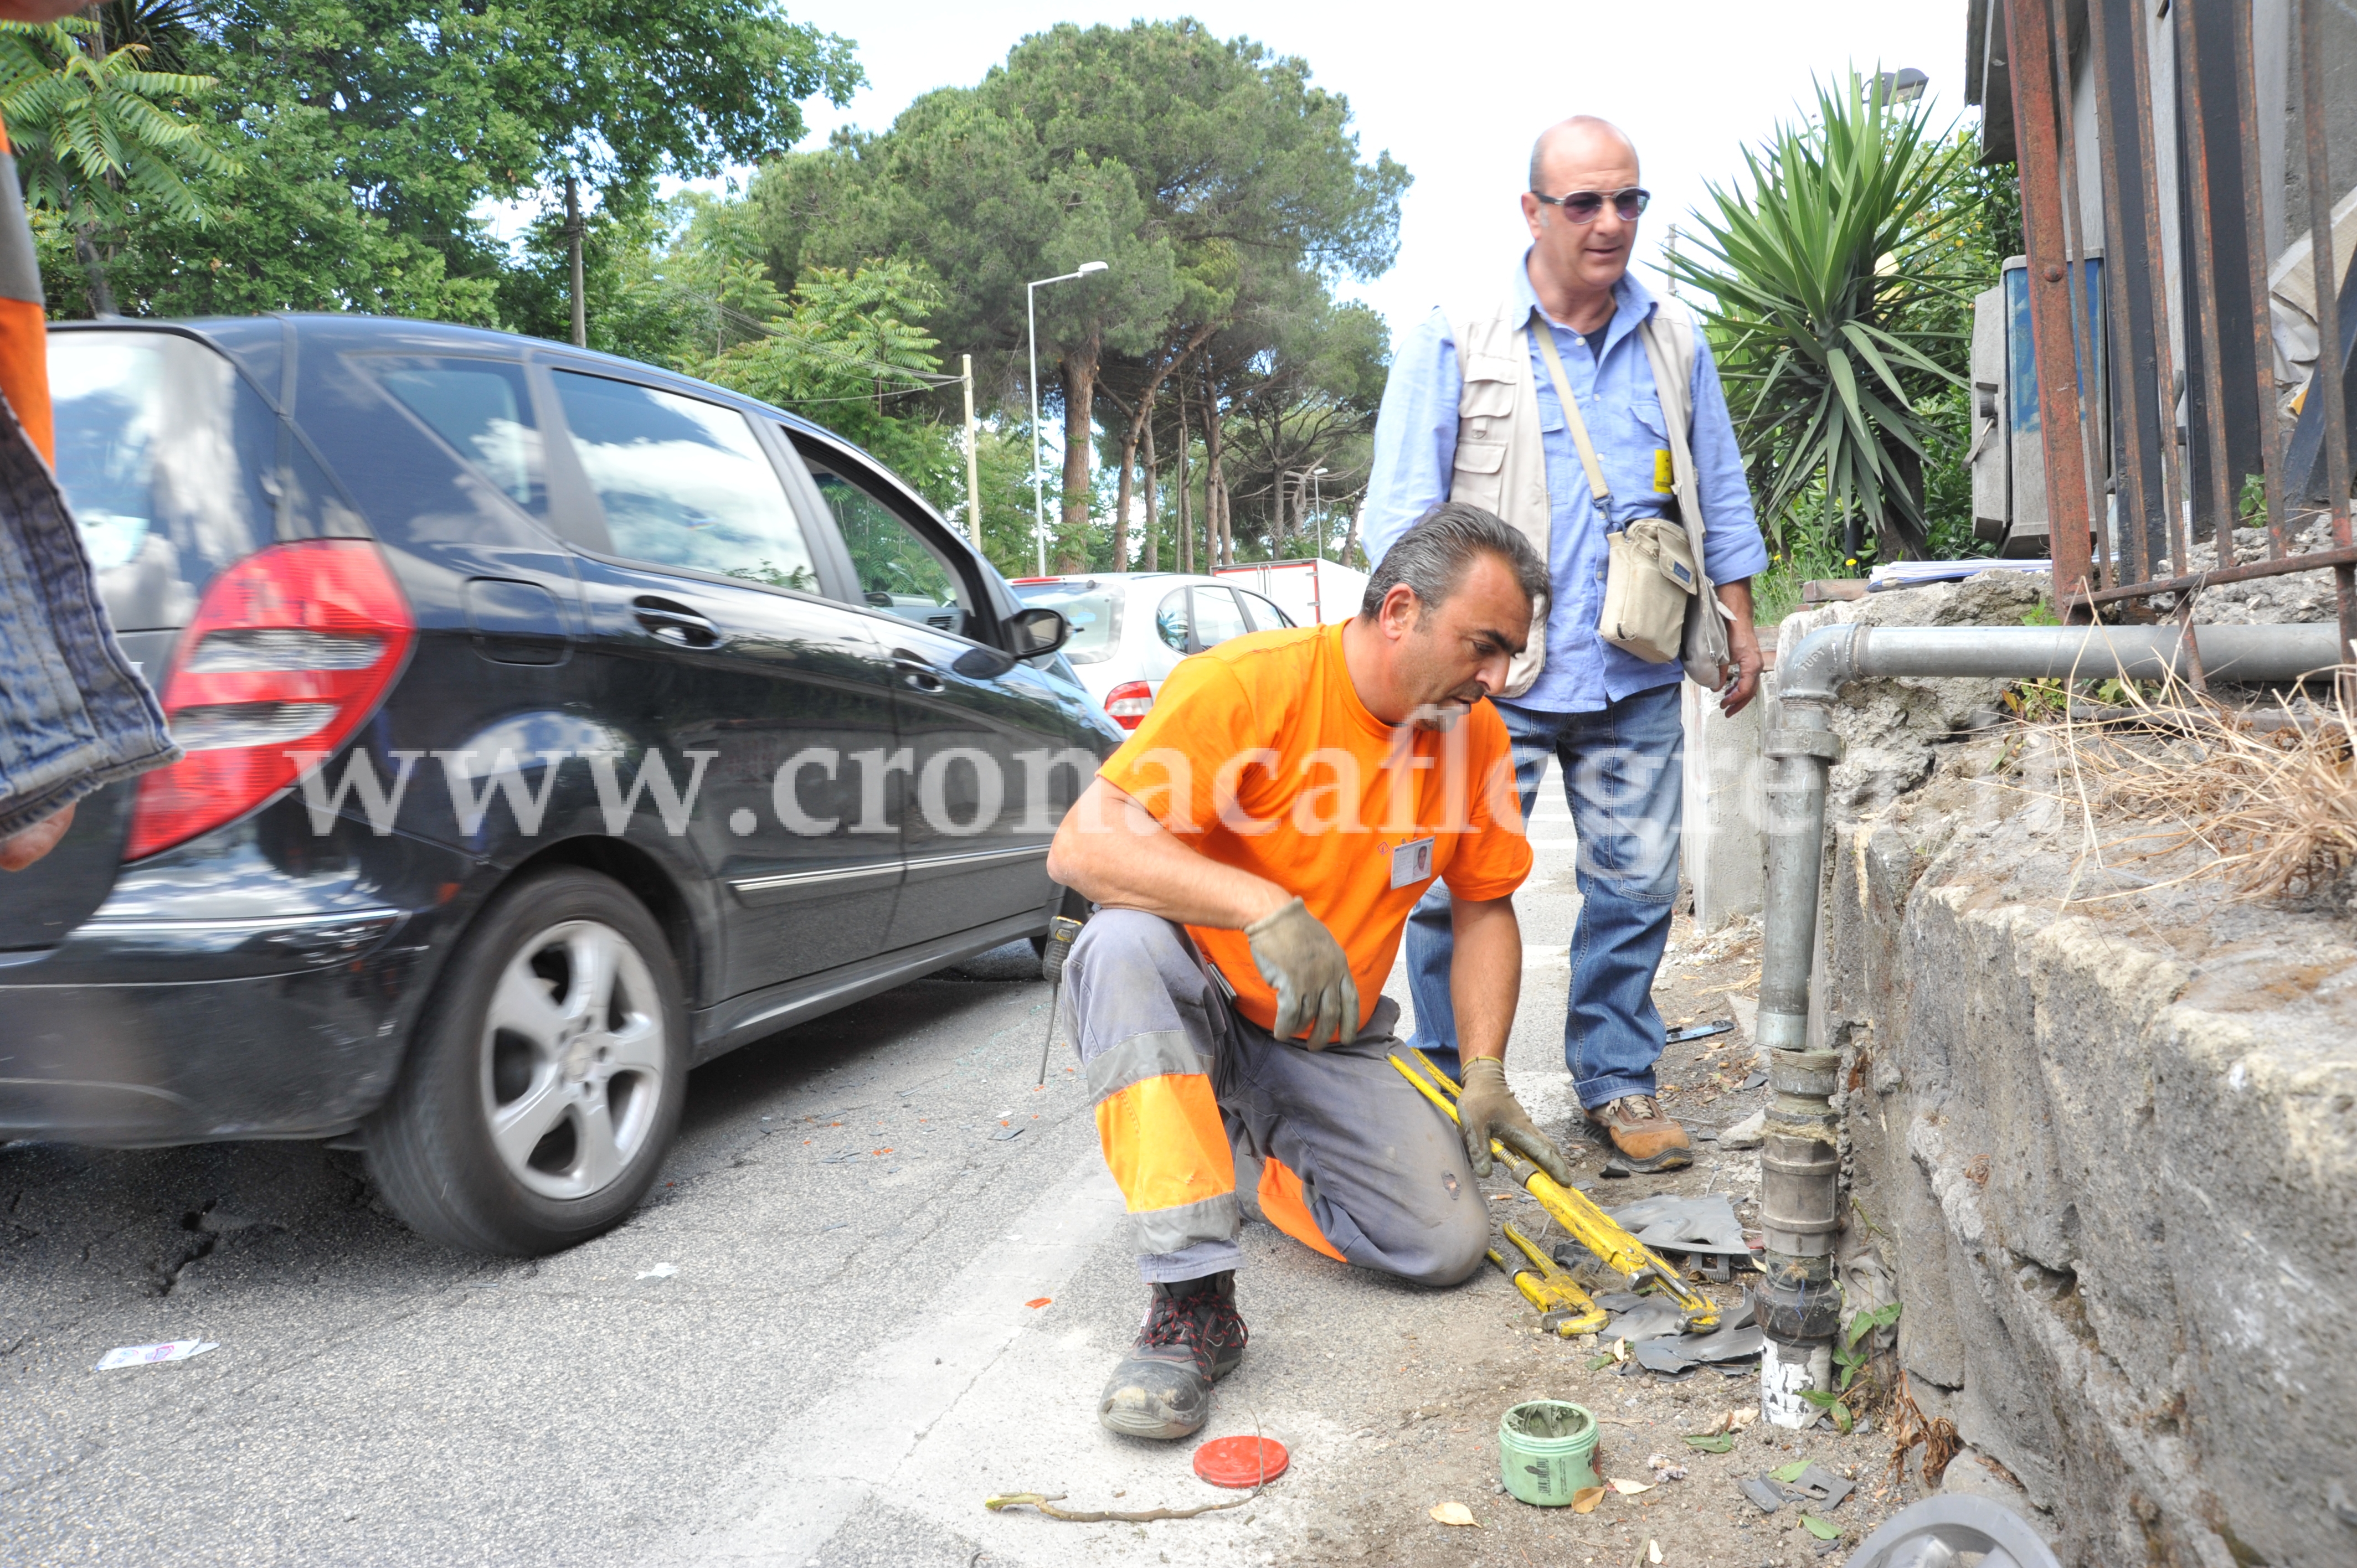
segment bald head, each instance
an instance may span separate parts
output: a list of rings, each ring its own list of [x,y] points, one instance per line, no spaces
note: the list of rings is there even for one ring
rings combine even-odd
[[[1529,188],[1538,193],[1557,194],[1568,187],[1551,182],[1555,170],[1567,165],[1584,166],[1602,161],[1620,161],[1614,155],[1624,156],[1631,170],[1638,166],[1638,154],[1632,140],[1614,124],[1595,115],[1574,115],[1545,129],[1534,142],[1530,158]]]

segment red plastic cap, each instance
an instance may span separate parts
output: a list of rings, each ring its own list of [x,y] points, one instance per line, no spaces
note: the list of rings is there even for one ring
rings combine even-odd
[[[1208,1441],[1197,1449],[1192,1465],[1198,1477],[1212,1485],[1239,1489],[1257,1487],[1282,1475],[1289,1465],[1289,1453],[1279,1442],[1263,1437],[1232,1436]]]

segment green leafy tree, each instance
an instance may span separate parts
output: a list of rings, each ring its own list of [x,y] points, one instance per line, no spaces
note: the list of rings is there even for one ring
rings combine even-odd
[[[1245,39],[1221,40],[1191,20],[1115,28],[1061,26],[1025,39],[975,87],[942,90],[918,100],[885,134],[843,135],[826,151],[765,169],[755,196],[772,219],[771,263],[791,269],[895,253],[931,268],[947,287],[943,309],[932,325],[944,342],[986,360],[985,375],[1011,392],[1019,383],[1026,344],[1026,283],[1103,260],[1109,271],[1039,292],[1038,325],[1042,364],[1053,364],[1065,436],[1058,558],[1069,566],[1090,560],[1095,397],[1108,362],[1125,357],[1159,365],[1206,326],[1215,331],[1251,304],[1255,282],[1297,274],[1371,275],[1387,267],[1395,249],[1399,196],[1408,177],[1386,155],[1362,163],[1344,98],[1310,86],[1308,66]]]
[[[189,70],[217,78],[216,126],[244,172],[203,182],[215,223],[145,222],[113,270],[124,297],[156,314],[242,313],[268,309],[361,309],[507,325],[559,337],[565,331],[563,293],[547,285],[548,265],[519,267],[477,216],[486,203],[544,198],[570,174],[587,182],[608,228],[629,229],[662,175],[699,176],[783,149],[802,134],[799,102],[818,93],[843,102],[861,80],[847,42],[788,21],[771,0],[683,0],[657,13],[619,0],[223,0],[181,50]]]
[[[128,27],[118,23],[111,48],[104,20],[120,18],[130,7],[108,6],[98,20],[81,15],[49,25],[0,24],[0,109],[16,151],[27,204],[36,212],[55,215],[70,239],[92,314],[113,314],[115,307],[105,268],[125,225],[148,216],[201,225],[207,214],[191,179],[236,173],[241,165],[221,145],[211,125],[193,117],[196,105],[215,84],[210,76],[156,68],[156,48],[142,36],[151,19],[159,33],[178,24],[169,7],[156,19],[132,11]]]
[[[1969,336],[1958,323],[1975,275],[1953,242],[1958,213],[1968,207],[1969,143],[1931,136],[1924,106],[1889,104],[1853,73],[1844,91],[1819,86],[1813,120],[1781,126],[1763,146],[1744,151],[1748,178],[1738,186],[1709,188],[1715,212],[1698,214],[1694,245],[1673,259],[1674,275],[1710,296],[1706,317],[1774,547],[1783,554],[1797,501],[1821,491],[1826,525],[1840,530],[1849,559],[1862,553],[1862,527],[1871,525],[1887,553],[1921,553],[1928,538],[1922,468],[1932,457],[1925,395],[1960,386]]]

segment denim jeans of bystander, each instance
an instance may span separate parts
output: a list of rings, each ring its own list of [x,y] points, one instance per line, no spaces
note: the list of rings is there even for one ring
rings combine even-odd
[[[1552,759],[1559,764],[1577,839],[1576,877],[1581,900],[1570,948],[1570,992],[1564,1037],[1566,1061],[1582,1106],[1593,1109],[1631,1094],[1652,1094],[1665,1029],[1651,993],[1670,930],[1678,883],[1684,742],[1679,684],[1674,682],[1628,694],[1597,711],[1565,714],[1496,703],[1512,736],[1518,793],[1527,822]],[[1452,954],[1450,898],[1437,882],[1411,915],[1405,945],[1415,1016],[1415,1043],[1453,1071],[1456,1040],[1449,982]],[[1555,863],[1547,832],[1532,832],[1540,847],[1537,875]]]

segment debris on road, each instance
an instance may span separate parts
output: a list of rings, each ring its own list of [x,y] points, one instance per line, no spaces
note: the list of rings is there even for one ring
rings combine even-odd
[[[1477,1521],[1468,1507],[1460,1502],[1447,1501],[1435,1505],[1429,1511],[1429,1515],[1435,1521],[1447,1526],[1480,1528]]]
[[[986,1509],[996,1512],[1017,1507],[1030,1507],[1051,1518],[1071,1522],[1125,1522],[1139,1523],[1192,1518],[1209,1512],[1236,1509],[1251,1504],[1259,1494],[1257,1487],[1251,1495],[1229,1500],[1207,1503],[1183,1509],[1160,1508],[1140,1510],[1099,1510],[1066,1509],[1053,1506],[1065,1499],[1067,1494],[1022,1493],[993,1495],[983,1501]]]
[[[1717,1141],[1721,1149],[1731,1151],[1745,1151],[1760,1148],[1764,1141],[1765,1112],[1763,1109],[1720,1131]]]
[[[1718,1253],[1748,1258],[1750,1252],[1731,1202],[1725,1194],[1707,1194],[1693,1197],[1663,1193],[1609,1211],[1610,1217],[1642,1243],[1660,1250],[1690,1253]]]
[[[668,1279],[677,1274],[679,1271],[676,1265],[667,1262],[663,1262],[638,1273],[636,1277],[640,1280],[655,1279]]]
[[[91,1370],[108,1370],[128,1366],[159,1364],[186,1359],[220,1347],[217,1342],[191,1339],[127,1347],[119,1347],[109,1350]]]

